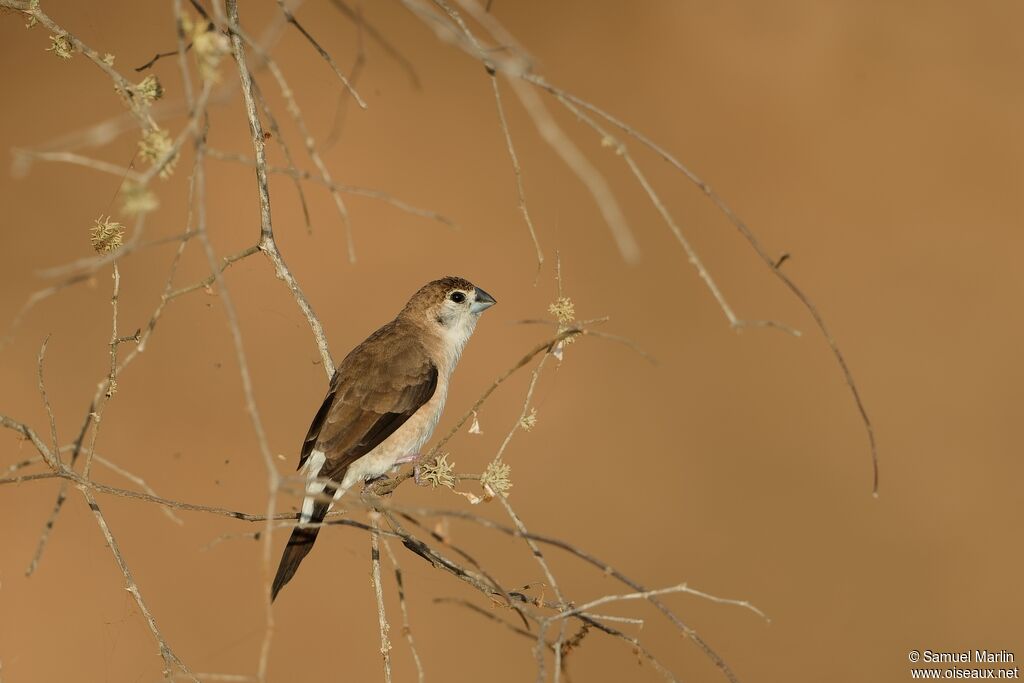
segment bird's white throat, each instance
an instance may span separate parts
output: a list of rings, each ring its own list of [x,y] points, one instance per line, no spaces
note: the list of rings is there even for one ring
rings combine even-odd
[[[461,356],[462,352],[473,333],[480,314],[465,313],[460,315],[453,315],[440,324],[440,335],[442,339],[442,344],[448,367],[445,369],[449,375],[453,371]]]

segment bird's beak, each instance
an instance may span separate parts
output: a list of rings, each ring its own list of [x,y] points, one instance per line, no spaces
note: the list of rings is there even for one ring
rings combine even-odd
[[[475,290],[475,298],[470,307],[470,311],[473,313],[478,314],[495,304],[496,300],[484,290],[478,287]]]

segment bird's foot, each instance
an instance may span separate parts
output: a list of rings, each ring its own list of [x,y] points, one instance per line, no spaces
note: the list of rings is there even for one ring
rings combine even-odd
[[[372,486],[378,482],[387,480],[390,478],[387,473],[366,479],[363,485],[368,488]]]
[[[422,453],[412,453],[398,459],[395,463],[396,466],[411,463],[415,463],[413,469],[413,476],[415,483],[419,486],[425,485],[424,484],[420,477],[420,466],[419,461],[422,457]]]

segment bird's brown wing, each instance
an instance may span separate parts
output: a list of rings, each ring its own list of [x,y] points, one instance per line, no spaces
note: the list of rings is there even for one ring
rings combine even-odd
[[[372,450],[394,432],[434,395],[438,379],[438,369],[412,331],[403,329],[390,322],[353,350],[338,367],[329,392],[313,421],[303,444],[300,468],[315,448],[326,453],[326,462],[319,476],[341,481],[349,465]]]

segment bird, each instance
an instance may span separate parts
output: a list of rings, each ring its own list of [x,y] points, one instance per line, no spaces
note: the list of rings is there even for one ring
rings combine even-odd
[[[286,545],[272,587],[271,602],[291,579],[317,539],[319,526],[334,503],[356,483],[382,477],[394,467],[418,459],[422,446],[430,439],[443,410],[453,372],[481,314],[497,302],[489,293],[462,277],[448,276],[428,283],[415,292],[394,319],[380,327],[355,348],[337,366],[324,401],[314,417],[302,445],[298,468],[307,479],[299,520]]]

